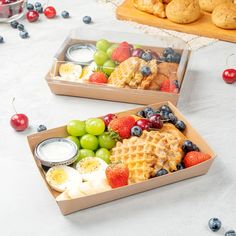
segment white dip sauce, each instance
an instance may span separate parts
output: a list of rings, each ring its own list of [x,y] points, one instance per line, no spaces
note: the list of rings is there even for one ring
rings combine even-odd
[[[56,142],[50,142],[41,147],[40,154],[41,158],[45,161],[64,161],[68,159],[68,157],[71,157],[71,155],[73,152],[73,148],[70,143],[64,142],[58,142],[54,141]]]
[[[74,61],[81,62],[88,62],[93,60],[93,56],[94,52],[91,50],[87,48],[79,48],[79,49],[71,51],[70,54]]]

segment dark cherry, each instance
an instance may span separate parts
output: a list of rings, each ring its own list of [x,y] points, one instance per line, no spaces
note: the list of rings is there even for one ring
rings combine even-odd
[[[111,121],[115,118],[116,118],[116,115],[114,114],[108,114],[104,116],[103,119],[104,122],[106,127],[108,126]]]
[[[149,119],[149,120],[151,123],[153,128],[161,129],[163,127],[163,123],[161,119],[161,115],[157,114],[152,115]]]
[[[146,130],[149,131],[151,129],[152,125],[152,123],[147,119],[140,119],[138,120],[137,120],[135,125],[139,126],[142,130]]]

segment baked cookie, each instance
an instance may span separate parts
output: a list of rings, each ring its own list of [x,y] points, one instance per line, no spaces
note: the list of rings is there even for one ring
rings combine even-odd
[[[225,29],[236,29],[236,4],[230,3],[219,4],[213,11],[212,16],[212,22],[218,27]]]
[[[199,4],[201,9],[208,12],[212,12],[217,5],[224,3],[232,3],[232,0],[199,0]]]
[[[185,24],[193,22],[199,19],[201,15],[201,10],[199,5],[198,0],[173,0],[167,5],[166,10],[166,15],[169,20],[173,22],[181,24]]]

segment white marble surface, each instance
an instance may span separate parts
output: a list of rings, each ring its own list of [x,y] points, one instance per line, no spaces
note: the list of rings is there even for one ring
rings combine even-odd
[[[37,170],[28,147],[26,139],[27,134],[35,131],[35,127],[40,124],[45,124],[49,129],[66,123],[69,119],[76,118],[82,119],[135,107],[135,105],[59,96],[51,94],[43,78],[48,70],[51,62],[52,57],[68,33],[70,29],[78,26],[130,31],[134,31],[131,26],[115,20],[113,14],[92,0],[69,0],[65,1],[54,1],[55,5],[59,12],[65,9],[69,11],[72,17],[67,20],[60,19],[47,20],[43,17],[39,22],[31,24],[24,21],[25,25],[31,36],[27,41],[18,37],[17,31],[6,25],[0,24],[0,35],[4,36],[6,42],[0,46],[0,128],[1,132],[0,147],[0,159],[1,163],[0,178],[0,235],[5,236],[71,235],[131,235],[200,236],[210,236],[215,234],[207,230],[208,219],[216,215],[222,220],[224,229],[215,235],[223,235],[224,230],[236,228],[236,171],[236,127],[235,123],[236,111],[236,85],[227,85],[221,79],[221,74],[225,67],[225,58],[234,51],[236,55],[236,45],[224,42],[218,42],[213,45],[194,52],[191,58],[181,98],[179,104],[180,109],[209,143],[217,153],[218,157],[207,175],[167,186],[95,207],[75,213],[66,217],[62,216],[56,204],[44,184]],[[16,96],[16,106],[18,111],[27,114],[33,127],[28,133],[17,133],[12,130],[9,124],[9,120],[13,112],[11,101]],[[85,15],[92,15],[94,22],[92,26],[84,26],[80,18]]]

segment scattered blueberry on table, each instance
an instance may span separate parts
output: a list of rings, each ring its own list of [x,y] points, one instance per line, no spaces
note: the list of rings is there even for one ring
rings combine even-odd
[[[38,132],[41,132],[47,130],[47,127],[44,125],[39,125],[37,129]]]
[[[36,7],[34,8],[41,7],[42,6],[40,2],[36,2],[34,6]]]
[[[30,3],[28,3],[26,7],[28,11],[29,10],[34,10],[34,5]]]
[[[35,7],[35,10],[39,13],[43,13],[43,7],[41,6],[39,7]]]
[[[89,16],[84,16],[83,18],[83,22],[86,24],[90,24],[92,22],[92,18]]]
[[[0,37],[0,43],[3,43],[4,41],[4,39],[1,35]]]
[[[25,39],[29,37],[29,35],[27,31],[20,31],[20,33],[19,34],[22,39]]]
[[[69,16],[69,12],[64,10],[63,12],[62,10],[61,16],[66,19],[67,18],[69,18],[70,14]]]
[[[24,31],[24,25],[20,23],[17,25],[17,29],[20,31]]]
[[[209,228],[214,232],[216,232],[220,230],[221,226],[221,221],[217,218],[211,218],[208,223]]]
[[[17,27],[19,23],[15,20],[10,23],[10,24],[12,28],[17,29]]]
[[[226,236],[236,236],[236,232],[234,230],[230,230],[226,232],[225,235]]]

